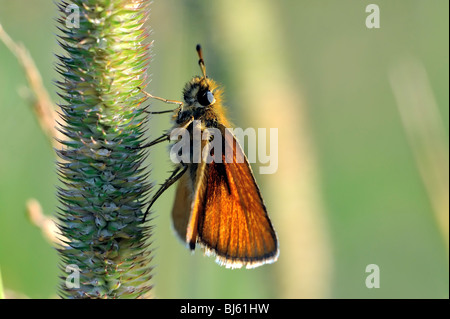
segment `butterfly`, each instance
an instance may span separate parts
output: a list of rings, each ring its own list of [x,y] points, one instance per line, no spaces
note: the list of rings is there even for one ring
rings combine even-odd
[[[183,92],[183,102],[157,97],[145,92],[147,96],[165,102],[179,105],[175,110],[148,113],[157,114],[173,112],[173,130],[183,131],[188,137],[182,145],[188,147],[187,155],[182,156],[171,175],[153,196],[144,215],[144,220],[154,202],[168,188],[178,181],[172,212],[172,220],[175,231],[182,241],[193,251],[198,246],[202,247],[207,255],[215,255],[217,264],[230,268],[253,268],[276,261],[279,254],[278,239],[268,215],[264,202],[248,161],[238,141],[229,129],[230,123],[225,114],[222,97],[223,91],[218,84],[207,76],[201,48],[198,44],[196,48],[199,58],[199,65],[203,76],[194,76],[185,86]],[[148,147],[172,139],[167,133],[144,146]],[[196,132],[203,137],[200,141],[195,138]],[[210,135],[206,134],[212,130],[219,134]],[[200,146],[197,153],[194,146]],[[215,141],[215,147],[210,146]]]

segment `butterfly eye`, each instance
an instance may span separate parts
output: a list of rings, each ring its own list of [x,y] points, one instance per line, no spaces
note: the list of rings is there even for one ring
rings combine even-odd
[[[203,106],[207,106],[212,104],[216,101],[215,100],[214,96],[211,91],[207,90],[199,93],[197,99],[199,103]]]

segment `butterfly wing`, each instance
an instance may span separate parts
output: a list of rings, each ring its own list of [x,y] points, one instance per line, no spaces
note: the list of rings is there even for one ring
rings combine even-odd
[[[174,229],[181,240],[185,241],[186,237],[186,233],[187,227],[189,221],[190,213],[190,207],[192,200],[192,192],[191,188],[189,184],[189,176],[186,172],[178,181],[177,188],[174,203],[172,211],[172,221]]]
[[[239,144],[232,133],[223,126],[219,126],[222,136],[222,163],[211,163],[206,165],[204,176],[206,186],[201,198],[203,205],[197,205],[197,209],[192,211],[190,223],[196,224],[197,234],[197,242],[206,249],[207,253],[216,254],[218,263],[231,268],[239,268],[243,266],[250,268],[276,261],[278,254],[278,248],[277,237],[267,213],[266,208],[255,180],[250,166]],[[232,161],[226,158],[226,154],[232,154]]]
[[[239,144],[232,133],[220,124],[222,140],[222,163],[210,163],[188,164],[189,168],[179,181],[176,193],[172,215],[174,228],[181,239],[193,250],[197,242],[205,249],[206,253],[216,255],[218,263],[229,268],[239,268],[243,266],[251,268],[276,261],[279,255],[277,237],[267,214],[266,208],[255,180],[250,166]]]
[[[197,237],[197,229],[198,217],[203,211],[203,205],[206,187],[204,175],[206,166],[206,163],[192,164],[188,164],[188,169],[185,174],[181,177],[177,187],[174,204],[172,211],[172,219],[174,228],[181,240],[183,240],[189,246],[191,250],[194,250]]]

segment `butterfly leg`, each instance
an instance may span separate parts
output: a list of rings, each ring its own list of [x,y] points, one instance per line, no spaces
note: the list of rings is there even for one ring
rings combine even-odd
[[[183,102],[174,100],[170,100],[163,98],[155,96],[147,92],[146,92],[139,87],[138,86],[139,91],[140,89],[142,93],[148,97],[159,100],[166,103],[171,104],[175,104],[179,105],[179,109],[183,104]],[[149,113],[157,114],[160,112],[156,113],[151,112]],[[165,111],[162,113],[166,113],[170,111]]]
[[[166,133],[164,134],[158,138],[140,147],[141,148],[147,148],[165,141],[170,141],[170,134]]]
[[[137,147],[137,149],[141,149],[153,146],[154,145],[158,144],[165,141],[170,141],[170,134],[168,133],[166,133],[164,134],[158,138],[148,143],[143,145],[144,146]],[[186,128],[193,122],[194,118],[192,117],[191,117],[183,124],[178,128]]]
[[[152,112],[148,111],[144,111],[145,113],[150,114],[157,114],[172,113],[176,112],[176,111],[180,109],[178,108],[169,110],[162,111]]]
[[[165,190],[166,190],[180,178],[186,171],[188,167],[186,164],[180,163],[182,164],[181,166],[177,166],[168,179],[163,183],[159,189],[151,199],[143,218],[143,222],[145,219],[150,209],[154,203],[162,194]]]
[[[170,141],[170,134],[166,133],[152,141],[141,146],[133,147],[125,147],[128,149],[132,149],[134,150],[139,149],[143,149],[161,143],[165,141]]]
[[[142,88],[138,87],[138,88],[142,93],[148,97],[162,101],[169,104],[176,104],[179,106],[176,108],[171,110],[159,111],[154,111],[156,112],[150,111],[145,111],[147,110],[143,111],[148,114],[156,114],[173,113],[178,111],[182,108],[183,102],[178,101],[174,100],[169,100],[164,98],[158,97],[144,91]]]

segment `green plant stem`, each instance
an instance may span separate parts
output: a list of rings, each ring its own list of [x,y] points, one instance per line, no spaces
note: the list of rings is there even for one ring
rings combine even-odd
[[[148,2],[143,0],[73,0],[59,3],[59,28],[62,32],[60,43],[66,52],[64,56],[59,56],[58,72],[62,75],[62,80],[57,82],[63,101],[59,111],[61,118],[59,129],[65,136],[62,148],[57,150],[59,158],[58,171],[63,186],[57,189],[60,202],[59,217],[59,227],[63,236],[67,239],[59,249],[62,271],[60,293],[64,298],[133,298],[145,296],[151,288],[149,281],[151,277],[150,254],[146,241],[150,233],[150,228],[142,223],[143,211],[150,185],[142,164],[147,152],[141,149],[145,120],[145,112],[141,104],[145,99],[138,87],[145,88],[148,46],[144,44],[147,34],[143,24],[147,20]],[[79,9],[79,27],[69,27],[66,21],[75,22],[77,10],[65,10],[69,7]]]

